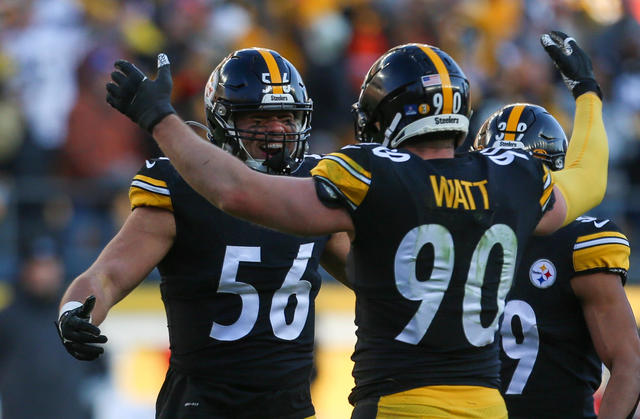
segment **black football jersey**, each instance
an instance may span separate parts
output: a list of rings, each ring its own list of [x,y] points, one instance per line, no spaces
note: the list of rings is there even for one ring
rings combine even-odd
[[[549,171],[526,152],[488,149],[482,152],[465,154],[452,159],[425,160],[407,151],[389,149],[377,144],[359,144],[345,147],[338,152],[326,155],[311,172],[316,180],[320,198],[326,200],[337,196],[350,211],[356,231],[348,267],[356,292],[356,311],[357,341],[353,357],[356,386],[349,399],[353,403],[365,397],[385,395],[425,385],[475,385],[499,388],[499,363],[497,343],[495,339],[499,319],[521,252],[521,245],[533,231],[552,197],[553,180]]]
[[[249,223],[223,213],[194,191],[177,172],[168,159],[160,158],[147,161],[132,181],[130,191],[131,208],[150,206],[172,211],[175,218],[177,234],[173,246],[158,266],[161,277],[161,293],[166,312],[171,350],[170,366],[184,373],[208,377],[215,382],[265,389],[275,389],[293,386],[310,379],[314,334],[314,302],[321,284],[318,264],[328,236],[305,238],[284,234]],[[308,158],[293,175],[309,177],[309,168],[318,163],[316,158]]]
[[[530,238],[520,268],[508,297],[501,328],[502,390],[511,416],[530,417],[595,418],[593,396],[601,381],[601,363],[596,353],[585,321],[580,303],[571,288],[570,281],[579,281],[581,275],[599,271],[619,274],[624,282],[629,264],[630,247],[626,237],[612,221],[585,217],[579,218],[550,236]]]

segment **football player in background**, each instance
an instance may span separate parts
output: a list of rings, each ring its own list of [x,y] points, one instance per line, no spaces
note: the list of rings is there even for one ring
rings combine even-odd
[[[347,231],[353,240],[347,270],[356,295],[357,344],[353,355],[356,386],[350,396],[354,418],[436,417],[507,418],[507,411],[499,390],[499,351],[495,338],[506,295],[526,240],[533,232],[550,233],[600,202],[606,189],[608,146],[601,114],[601,101],[588,56],[566,34],[543,34],[543,44],[572,85],[579,121],[585,120],[570,146],[580,150],[564,171],[552,174],[541,161],[516,150],[499,150],[454,156],[454,150],[468,132],[469,84],[463,72],[450,56],[438,48],[422,44],[408,44],[392,48],[375,62],[366,76],[355,109],[357,138],[364,144],[350,145],[323,157],[308,178],[276,177],[251,171],[218,148],[201,141],[175,113],[170,103],[171,84],[170,66],[165,55],[159,55],[157,80],[150,80],[132,64],[119,60],[113,82],[107,85],[107,101],[151,134],[188,182],[223,211],[279,230],[309,236]]]
[[[162,157],[147,161],[132,181],[129,193],[132,211],[122,228],[89,269],[73,281],[61,301],[59,331],[65,346],[72,355],[81,360],[90,360],[99,356],[107,339],[100,335],[99,328],[110,308],[133,290],[157,266],[161,276],[160,288],[166,312],[171,350],[169,370],[157,400],[157,418],[233,417],[290,418],[298,419],[314,416],[314,409],[310,397],[310,379],[313,357],[315,299],[321,284],[318,264],[339,279],[344,279],[344,260],[350,246],[346,233],[315,235],[311,237],[292,236],[261,227],[225,214],[195,192],[176,171],[169,159]],[[312,105],[298,71],[290,62],[273,50],[251,48],[233,52],[216,67],[205,86],[205,110],[210,140],[234,156],[239,163],[261,172],[298,177],[307,176],[318,159],[305,156],[309,134]]]
[[[640,391],[640,342],[633,313],[623,288],[629,266],[630,247],[627,238],[611,220],[582,216],[551,235],[530,238],[512,288],[508,295],[501,327],[501,385],[510,418],[596,418],[593,395],[602,379],[601,361],[611,372],[600,408],[598,418],[621,418],[633,416]],[[474,142],[474,149],[501,148],[529,150],[553,170],[562,169],[567,145],[565,133],[557,120],[539,105],[519,103],[505,106],[485,121]]]

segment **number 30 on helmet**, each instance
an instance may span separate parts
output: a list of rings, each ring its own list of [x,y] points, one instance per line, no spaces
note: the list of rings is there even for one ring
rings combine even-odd
[[[417,136],[426,139],[435,139],[454,138],[457,146],[463,141],[468,131],[470,109],[469,104],[469,84],[465,75],[456,62],[445,52],[433,46],[415,43],[402,45],[392,48],[375,62],[364,79],[358,102],[354,104],[352,110],[354,114],[356,137],[360,142],[377,142],[393,149],[406,141]]]
[[[480,150],[486,148],[513,148],[529,150],[536,157],[544,161],[551,170],[559,170],[563,168],[568,142],[564,131],[556,119],[543,107],[527,103],[517,103],[507,105],[500,109],[489,117],[482,125],[474,141],[472,150]]]

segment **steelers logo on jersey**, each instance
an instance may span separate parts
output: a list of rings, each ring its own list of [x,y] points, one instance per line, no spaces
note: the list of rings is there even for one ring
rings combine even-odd
[[[532,264],[530,268],[529,273],[530,280],[533,285],[538,288],[547,288],[551,286],[555,281],[557,276],[557,272],[555,267],[552,262],[546,259],[538,259]]]

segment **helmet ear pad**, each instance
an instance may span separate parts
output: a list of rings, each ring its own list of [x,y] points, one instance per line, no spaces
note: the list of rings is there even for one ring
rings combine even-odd
[[[437,48],[422,44],[407,44],[393,48],[384,55],[372,66],[363,83],[358,101],[353,107],[356,136],[360,142],[378,142],[388,146],[395,147],[412,138],[431,139],[453,138],[456,144],[463,141],[468,131],[469,103],[469,84],[463,72],[451,57]]]

